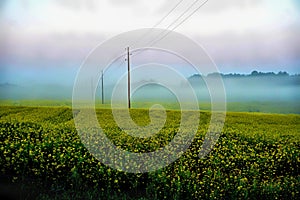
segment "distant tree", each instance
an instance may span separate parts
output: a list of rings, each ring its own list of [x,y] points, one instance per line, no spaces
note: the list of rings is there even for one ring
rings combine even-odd
[[[277,75],[273,72],[268,72],[264,74],[267,76],[272,76]]]
[[[236,78],[243,77],[246,75],[237,73],[232,74],[234,73],[230,73],[228,74],[223,74],[223,77],[228,78]]]
[[[188,78],[191,79],[197,79],[202,77],[202,75],[198,74],[193,74],[193,75]]]
[[[251,76],[256,76],[260,74],[255,70],[251,72]]]
[[[287,72],[283,71],[279,71],[277,75],[282,76],[288,76],[289,74]]]
[[[223,74],[218,72],[214,72],[206,75],[208,76],[206,77],[216,77],[223,76]]]

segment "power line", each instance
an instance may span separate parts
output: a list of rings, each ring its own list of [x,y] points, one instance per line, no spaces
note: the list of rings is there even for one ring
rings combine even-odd
[[[151,46],[155,44],[166,37],[168,35],[182,24],[198,11],[198,10],[206,4],[209,0],[206,0],[199,6],[193,11],[189,14],[181,21],[176,25],[176,24],[185,14],[189,12],[192,8],[199,0],[195,0],[188,8],[171,23],[167,26],[166,30],[165,30],[156,36],[156,38],[148,43]],[[135,44],[148,34],[156,27],[160,24],[177,8],[184,0],[180,0],[163,18],[159,21],[148,31],[139,38],[134,44]],[[130,57],[129,50],[129,46],[125,49],[127,49],[127,59],[128,83],[128,108],[132,107],[131,106],[130,97],[130,70],[129,55]],[[143,52],[145,50],[141,50],[132,56],[138,55],[138,54]],[[124,60],[121,60],[120,64],[116,67],[118,68],[123,64]],[[159,38],[160,35],[165,33],[167,33],[166,34]],[[173,26],[174,24],[175,26],[171,29],[168,29]],[[103,80],[103,75],[102,78]]]
[[[205,1],[198,7],[189,15],[182,21],[172,29],[170,30],[173,31],[174,30],[183,23],[189,18],[193,15],[202,7],[210,0],[207,0]]]
[[[101,101],[103,105],[104,103],[104,98],[105,100],[104,95],[104,74],[106,70],[102,69],[101,72],[100,77],[101,75]],[[125,60],[123,59],[122,58],[118,66],[116,67],[119,68],[123,63],[124,65]],[[121,56],[116,59],[118,60],[123,56]],[[114,62],[110,64],[111,66]]]
[[[167,18],[179,5],[180,4],[185,0],[180,0],[166,15],[158,22],[152,27],[154,28],[156,27]]]
[[[162,37],[155,41],[155,39],[150,42],[152,43],[148,43],[150,47],[151,46],[155,44],[164,38],[177,28],[187,20],[193,15],[202,7],[210,0],[205,0],[201,5],[197,7],[194,11],[187,16],[180,22],[174,27],[172,29],[168,30],[165,30],[161,33],[166,33],[166,34],[162,36]],[[178,19],[179,19],[187,13],[193,5],[199,1],[200,0],[196,0],[190,7],[189,5],[189,8],[177,18],[174,22],[170,24],[167,28],[168,29],[178,21]],[[160,33],[159,35],[161,35]]]
[[[184,19],[171,29],[169,30],[165,30],[160,33],[156,36],[157,37],[153,39],[145,46],[152,46],[158,42],[163,39],[168,35],[174,30],[177,28],[200,9],[203,6],[209,1],[207,0],[206,0],[192,12],[184,18]],[[199,0],[195,0],[185,11],[170,24],[169,25],[167,28],[168,29],[173,25],[189,11]],[[139,54],[143,52],[145,50],[140,50],[142,51],[137,52],[134,56]],[[161,34],[162,35],[161,37],[160,39],[159,37]],[[162,34],[166,33],[163,36]]]
[[[151,40],[147,45],[149,45],[151,46],[155,44],[164,38],[179,26],[183,23],[195,13],[203,6],[209,1],[207,0],[206,0],[190,14],[186,17],[174,27],[172,29],[168,30],[164,30],[162,33],[164,33],[166,32],[165,36],[164,34],[161,38],[157,37],[161,35],[161,32],[155,39]],[[140,41],[142,37],[144,37],[162,22],[178,7],[184,0],[180,0],[164,17],[160,20],[148,31],[141,37],[136,41]],[[195,0],[184,12],[171,23],[168,25],[166,29],[168,29],[172,26],[189,11],[199,0]],[[123,63],[123,61],[121,61],[119,65],[116,67],[120,67]],[[134,56],[142,52],[143,50],[140,51],[133,55]],[[138,43],[136,42],[131,45],[131,46],[134,44]]]
[[[171,23],[165,28],[166,30],[164,30],[156,36],[157,38],[161,36],[160,35],[164,34],[164,33],[169,30],[166,29],[168,29],[173,25],[192,8],[192,6],[193,6],[200,0],[195,0],[184,12],[180,15]],[[148,44],[153,44],[151,43],[157,39],[155,38],[153,39],[149,42],[148,43],[146,46],[150,45]]]
[[[176,9],[184,0],[179,0],[171,10],[160,20],[149,30],[144,34],[135,42],[130,46],[132,46],[136,44],[140,41],[147,35],[156,27],[160,24]],[[182,22],[181,22],[170,31],[171,30],[165,30],[161,33],[159,34],[152,40],[146,45],[147,47],[150,43],[150,46],[154,44],[159,41],[165,37],[172,31],[180,25],[190,17],[192,15],[188,15],[188,17],[184,18]],[[166,29],[168,29],[172,26],[188,12],[199,0],[195,0],[184,12],[171,23],[168,25]],[[206,0],[206,1],[192,13],[193,14],[209,0]],[[165,34],[163,33],[167,33],[160,38],[161,39],[158,39],[161,34]],[[142,53],[143,50],[141,50],[141,51],[132,56]],[[118,67],[122,65],[122,63],[121,62],[118,66]]]
[[[168,29],[173,25],[183,16],[196,4],[199,0],[195,0],[182,14],[178,17],[170,24],[169,25],[166,29]]]
[[[138,43],[143,38],[150,33],[153,29],[157,27],[171,14],[184,0],[179,0],[181,1],[178,1],[176,5],[160,20],[153,26],[152,26],[150,30],[149,30],[137,39],[137,41],[130,46],[132,46]]]
[[[206,0],[193,11],[189,14],[180,22],[171,29],[169,31],[168,29],[172,26],[187,13],[188,13],[195,4],[199,2],[199,0],[195,0],[188,8],[171,23],[168,26],[163,32],[157,35],[157,37],[150,41],[146,46],[151,46],[163,39],[173,31],[186,21],[193,15],[202,7],[210,0]],[[148,34],[151,31],[157,26],[175,10],[184,0],[180,0],[166,15],[147,32],[144,36]],[[145,50],[142,50],[133,55],[134,56],[135,56],[143,52]],[[160,35],[165,33],[166,34],[159,38]],[[122,62],[121,64],[118,66],[121,66]]]

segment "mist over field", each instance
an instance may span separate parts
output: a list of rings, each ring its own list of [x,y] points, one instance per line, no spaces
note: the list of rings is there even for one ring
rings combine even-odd
[[[228,102],[261,101],[272,101],[277,102],[281,101],[294,102],[300,101],[300,75],[289,75],[285,74],[281,75],[263,75],[259,76],[251,75],[228,75],[222,75],[226,96]],[[8,83],[2,83],[0,86],[1,99],[51,99],[55,100],[64,99],[72,99],[73,84],[47,84],[23,85]],[[175,80],[169,77],[168,82],[176,88],[176,91],[171,91],[167,88],[159,84],[159,79],[168,75],[163,74],[149,79],[133,74],[132,79],[132,87],[138,85],[138,89],[132,92],[132,101],[161,102],[161,101],[176,102],[176,94],[180,94],[184,95],[189,87],[189,84]],[[188,77],[188,81],[194,90],[197,96],[199,101],[210,101],[209,91],[206,85],[205,81],[215,79],[214,75],[202,76],[197,74],[192,76]],[[110,102],[111,97],[115,84],[117,84],[117,79],[109,78],[105,78],[110,80],[104,83],[104,95],[106,103]],[[124,91],[123,97],[127,92],[127,87],[126,76],[123,82],[120,82],[121,91]],[[97,99],[101,99],[101,80],[97,86],[96,97]],[[86,86],[89,90],[92,84],[96,84],[96,80],[95,83],[87,82]]]
[[[300,99],[299,88],[300,90],[300,76],[243,76],[231,77],[233,76],[224,76],[223,79],[224,85],[226,92],[227,97],[227,101],[231,102],[248,101],[299,101]],[[207,100],[208,96],[207,90],[205,87],[204,79],[214,79],[214,77],[207,77],[202,79],[196,76],[190,79],[192,84],[196,91],[199,91],[198,96],[199,100]]]

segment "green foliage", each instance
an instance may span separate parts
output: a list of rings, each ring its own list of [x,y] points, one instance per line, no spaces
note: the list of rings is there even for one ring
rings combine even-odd
[[[2,184],[21,184],[27,193],[32,193],[40,199],[242,199],[292,199],[299,197],[300,185],[300,115],[286,115],[247,113],[228,113],[223,133],[211,153],[205,159],[200,159],[198,155],[209,123],[210,113],[201,111],[199,129],[190,147],[178,160],[166,167],[155,172],[140,174],[126,173],[109,168],[95,159],[82,144],[73,123],[71,109],[65,108],[30,107],[1,107],[0,114],[0,163],[1,167],[0,178]],[[132,152],[146,152],[153,151],[167,144],[175,135],[179,125],[181,116],[179,111],[167,111],[167,120],[163,129],[152,137],[138,139],[128,135],[119,128],[115,123],[110,109],[98,109],[97,115],[106,135],[118,146]],[[132,109],[130,114],[137,124],[145,126],[150,122],[148,110],[136,110]]]

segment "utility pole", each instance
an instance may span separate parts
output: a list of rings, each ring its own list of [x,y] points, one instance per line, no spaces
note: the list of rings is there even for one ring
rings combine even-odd
[[[127,70],[128,72],[128,106],[129,110],[131,108],[130,93],[130,61],[129,59],[130,55],[129,51],[129,47],[127,47],[127,62],[128,66],[127,64],[128,68]]]
[[[102,96],[101,94],[102,100],[102,104],[104,104],[104,78],[103,80],[104,75],[104,71],[102,69],[101,73],[102,71],[101,78],[101,88]]]
[[[92,100],[94,98],[93,87],[93,78],[91,78],[91,86],[90,84],[91,88],[91,94]]]

